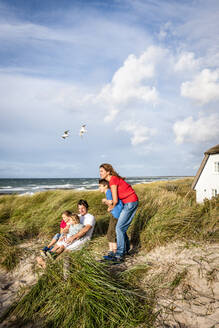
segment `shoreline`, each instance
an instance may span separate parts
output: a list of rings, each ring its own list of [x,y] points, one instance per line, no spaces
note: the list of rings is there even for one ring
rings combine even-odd
[[[0,189],[0,196],[32,196],[38,193],[52,191],[68,191],[81,192],[85,192],[98,191],[98,186],[95,188],[90,189],[85,187],[73,188],[47,188],[40,190],[28,191],[24,192],[12,191],[9,190],[5,191],[1,191]],[[158,182],[168,182],[186,179],[189,178],[193,179],[195,177],[191,176],[178,176],[180,177],[173,176],[173,179],[167,179],[172,177],[170,176],[165,176],[164,175],[163,180],[161,176],[160,178],[162,179],[157,178],[153,180],[149,181],[145,181],[137,182],[133,184],[131,184],[133,188],[134,187],[136,186],[143,185]]]

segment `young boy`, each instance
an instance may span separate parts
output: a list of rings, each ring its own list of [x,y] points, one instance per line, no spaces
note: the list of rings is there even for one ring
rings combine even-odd
[[[117,219],[118,219],[123,208],[123,204],[121,200],[119,198],[118,202],[114,208],[110,211],[112,215],[110,218],[109,225],[107,233],[107,237],[109,244],[109,250],[108,255],[102,257],[106,260],[114,257],[117,249],[116,236],[116,230],[115,228],[117,223]],[[106,198],[102,199],[102,202],[108,206],[112,205],[112,195],[111,191],[109,187],[109,182],[104,179],[100,179],[99,182],[99,189],[101,192],[106,194]]]

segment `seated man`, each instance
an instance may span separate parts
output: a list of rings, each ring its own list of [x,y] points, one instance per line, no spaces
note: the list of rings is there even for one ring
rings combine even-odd
[[[65,249],[65,251],[72,251],[81,249],[84,245],[87,242],[91,239],[93,232],[95,224],[95,220],[94,216],[88,213],[88,210],[89,206],[86,200],[81,199],[78,203],[78,208],[80,220],[80,222],[84,227],[77,233],[67,239],[66,242],[68,245]],[[44,268],[46,267],[46,263],[42,257],[37,257],[37,260],[38,264]]]
[[[69,251],[81,249],[85,243],[91,239],[93,232],[95,224],[95,220],[94,216],[88,213],[88,210],[89,206],[86,200],[81,199],[78,203],[78,208],[80,220],[80,223],[85,226],[76,234],[67,239],[66,243],[69,245],[66,247],[66,251]]]

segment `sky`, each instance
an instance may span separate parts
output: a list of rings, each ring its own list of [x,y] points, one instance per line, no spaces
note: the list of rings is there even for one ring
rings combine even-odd
[[[61,0],[0,0],[0,174],[0,178],[64,178],[97,177],[100,163],[111,163],[122,176],[191,176],[196,174],[204,155],[205,151],[219,143],[219,0],[213,0]],[[87,133],[81,138],[78,133],[82,124],[86,124]],[[69,130],[69,137],[64,140],[61,136],[65,130]]]

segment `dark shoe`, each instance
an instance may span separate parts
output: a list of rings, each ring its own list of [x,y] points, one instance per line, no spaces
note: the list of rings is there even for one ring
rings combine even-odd
[[[115,257],[115,253],[111,251],[109,252],[108,253],[108,254],[104,256],[103,255],[103,260],[109,261],[113,259]]]
[[[112,260],[114,264],[119,264],[124,262],[124,258],[121,256],[115,256]]]
[[[110,251],[110,253],[109,251],[107,255],[113,257],[115,257],[115,253],[112,251]]]
[[[115,253],[114,256],[110,255],[107,255],[103,256],[103,260],[108,261],[113,261],[115,257]]]
[[[44,252],[46,252],[50,250],[50,247],[49,249],[46,245],[42,250]]]

